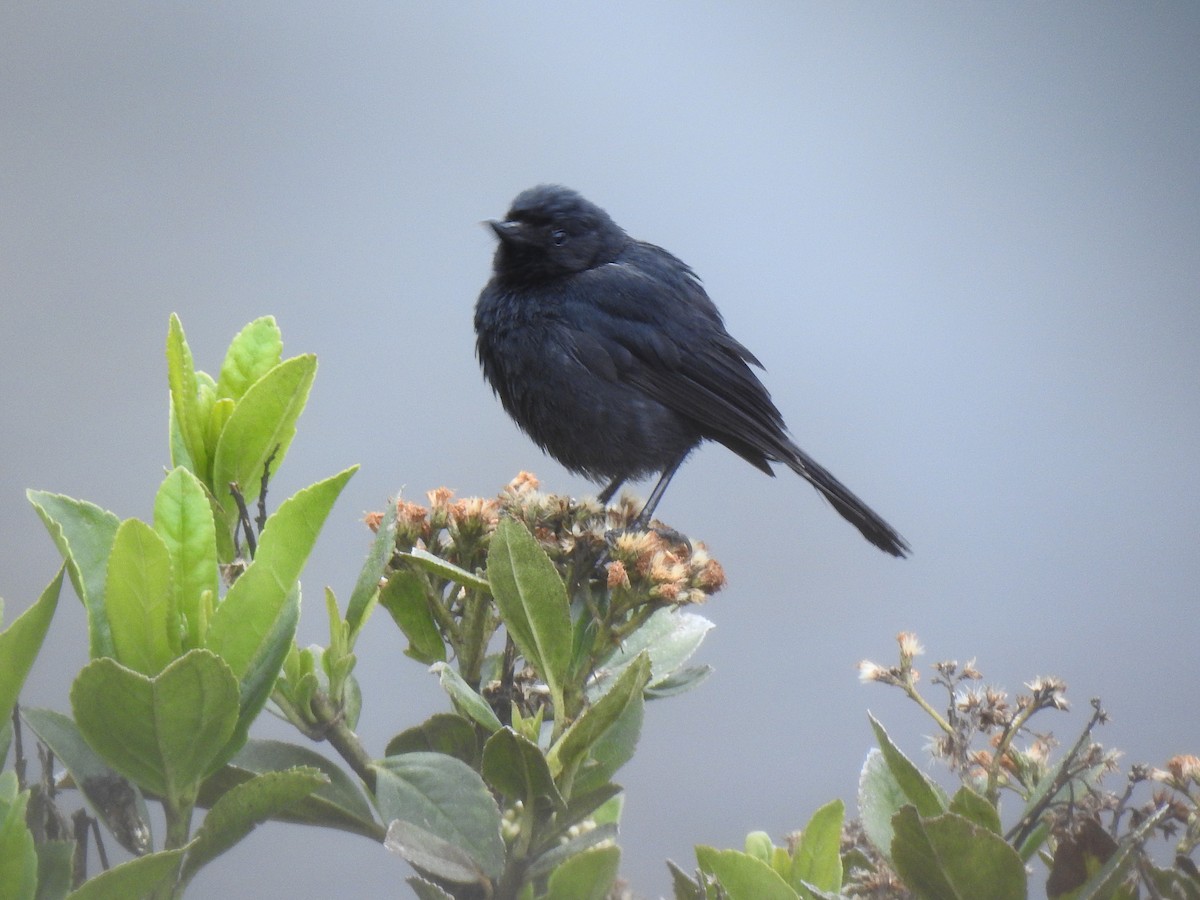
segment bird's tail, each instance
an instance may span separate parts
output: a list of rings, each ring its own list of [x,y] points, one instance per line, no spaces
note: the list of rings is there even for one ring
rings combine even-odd
[[[840,515],[857,528],[868,541],[885,552],[897,557],[906,557],[910,552],[910,546],[893,528],[830,473],[805,453],[793,444],[789,444],[783,460],[792,470],[812,484],[832,505]]]

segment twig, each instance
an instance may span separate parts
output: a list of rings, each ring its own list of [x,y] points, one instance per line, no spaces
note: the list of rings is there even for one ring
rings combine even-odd
[[[256,520],[259,534],[261,534],[267,520],[266,501],[271,465],[279,451],[280,446],[277,442],[264,463],[260,487],[260,492],[258,500],[258,514]]]
[[[235,532],[235,545],[237,530],[240,530],[245,536],[249,555],[252,560],[256,554],[257,542],[244,497],[237,482],[229,482],[230,493],[233,497],[238,509],[239,517],[238,528]]]
[[[264,463],[257,505],[257,515],[254,520],[257,530],[252,525],[249,511],[239,484],[235,482],[229,482],[229,490],[234,499],[238,509],[238,529],[245,535],[249,556],[253,560],[257,549],[257,536],[261,534],[267,521],[266,500],[270,475],[270,467],[281,447],[277,443]],[[235,548],[237,540],[237,530],[235,530]]]
[[[98,826],[98,819],[87,815],[87,820],[90,825],[94,841],[95,841],[103,870],[107,871],[110,867],[110,865],[100,830]]]
[[[1039,819],[1060,791],[1078,774],[1072,770],[1072,764],[1081,753],[1095,726],[1107,718],[1097,699],[1093,699],[1092,704],[1094,711],[1092,716],[1079,738],[1065,757],[1051,785],[1039,800],[1005,836],[1009,843],[1019,848],[1034,830]]]
[[[14,770],[18,780],[18,789],[23,791],[26,787],[26,765],[23,750],[20,716],[20,703],[13,703],[12,718],[14,754]]]

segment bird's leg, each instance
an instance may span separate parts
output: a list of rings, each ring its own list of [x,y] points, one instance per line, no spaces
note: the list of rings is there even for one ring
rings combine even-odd
[[[689,538],[675,530],[668,528],[648,528],[650,521],[672,478],[687,456],[686,452],[681,454],[665,468],[642,509],[637,516],[627,527],[607,531],[606,538],[610,545],[619,535],[632,532],[652,530],[665,540],[674,543],[685,545],[690,553],[692,548]],[[625,479],[621,477],[616,479],[597,496],[606,505]],[[597,566],[603,566],[610,560],[607,548],[598,559]]]
[[[683,462],[687,454],[685,453],[679,456],[664,470],[641,511],[632,524],[631,528],[644,530],[653,516],[655,510],[675,473]]]
[[[625,476],[619,476],[612,481],[598,494],[597,498],[603,505],[607,506],[625,480]]]

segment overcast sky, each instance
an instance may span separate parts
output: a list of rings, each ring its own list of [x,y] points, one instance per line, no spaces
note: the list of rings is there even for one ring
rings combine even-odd
[[[523,468],[561,492],[590,491],[521,436],[482,382],[473,353],[472,306],[490,270],[492,238],[479,221],[501,215],[521,188],[552,180],[580,189],[635,236],[663,245],[697,269],[735,336],[764,361],[766,382],[798,442],[897,527],[915,549],[907,562],[877,552],[789,471],[770,480],[718,445],[699,450],[678,475],[658,513],[724,562],[730,586],[703,611],[717,624],[698,657],[717,671],[698,692],[650,706],[638,755],[627,768],[623,871],[647,897],[668,891],[665,857],[691,868],[693,843],[738,846],[751,828],[782,836],[835,796],[852,805],[873,709],[914,756],[933,726],[886,688],[856,683],[857,660],[893,661],[897,631],[916,630],[933,660],[974,657],[988,679],[1013,691],[1038,674],[1065,678],[1075,711],[1038,723],[1071,741],[1099,695],[1114,719],[1099,737],[1136,763],[1200,750],[1195,704],[1200,634],[1200,6],[1193,3],[907,3],[285,4],[7,2],[0,15],[0,586],[11,621],[54,575],[59,557],[22,494],[30,486],[88,499],[123,516],[147,517],[167,458],[164,341],[169,313],[180,313],[199,367],[215,373],[229,338],[259,314],[278,317],[288,353],[316,352],[321,370],[274,497],[361,462],[306,570],[301,643],[323,640],[322,586],[347,598],[369,537],[359,519],[402,488],[411,498],[444,484],[464,494],[492,494]],[[391,895],[408,866],[367,840],[272,824],[202,873],[189,896],[274,898]],[[384,615],[376,617],[359,647],[364,739],[371,751],[445,702]],[[68,592],[24,700],[65,710],[70,679],[86,659],[83,615]]]

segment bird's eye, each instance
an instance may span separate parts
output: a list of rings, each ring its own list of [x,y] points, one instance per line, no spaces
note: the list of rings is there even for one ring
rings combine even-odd
[[[562,246],[568,241],[568,233],[562,229],[554,229],[551,233],[551,237],[555,246]]]

